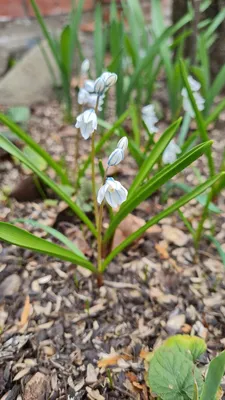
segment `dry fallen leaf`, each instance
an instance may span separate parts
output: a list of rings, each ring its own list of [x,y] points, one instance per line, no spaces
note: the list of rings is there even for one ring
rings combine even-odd
[[[143,226],[146,222],[145,220],[132,214],[129,214],[119,225],[116,230],[114,236],[112,245],[112,249],[116,248],[119,244],[123,242],[127,237]],[[161,232],[161,230],[160,226],[156,225],[147,230],[144,235],[148,235],[157,234]]]
[[[115,353],[113,353],[102,359],[98,361],[98,367],[100,368],[104,367],[105,368],[109,366],[116,365],[120,359],[127,360],[131,359],[131,357],[127,355],[123,355]]]
[[[164,239],[176,245],[181,247],[186,245],[187,244],[189,240],[189,236],[184,233],[184,232],[177,228],[173,227],[169,225],[163,225],[162,227],[162,231]]]
[[[20,326],[24,326],[28,321],[30,311],[31,307],[29,295],[27,295],[25,301],[23,310],[21,315],[21,319],[19,323]]]
[[[167,252],[168,247],[168,243],[164,240],[162,241],[158,242],[160,243],[155,244],[155,248],[157,251],[161,259],[168,259],[169,257],[168,250]]]

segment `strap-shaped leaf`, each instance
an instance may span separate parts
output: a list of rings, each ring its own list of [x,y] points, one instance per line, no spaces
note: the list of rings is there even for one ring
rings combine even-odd
[[[181,122],[181,118],[180,118],[172,124],[163,134],[152,150],[149,155],[143,163],[131,186],[129,190],[129,197],[133,194],[136,189],[143,181],[151,171],[153,167],[175,134]]]
[[[92,272],[96,272],[94,265],[86,259],[75,254],[71,251],[63,248],[46,240],[39,238],[28,232],[22,229],[8,223],[4,222],[0,222],[0,239],[15,245],[41,253],[56,257],[60,259],[68,261],[73,262],[83,267],[92,271]]]
[[[183,196],[177,201],[167,208],[152,218],[143,226],[135,232],[127,237],[121,244],[114,249],[110,253],[105,260],[102,265],[102,271],[104,271],[112,259],[120,252],[128,246],[134,241],[141,237],[146,230],[171,214],[179,209],[187,203],[203,192],[208,188],[212,186],[221,176],[225,174],[225,173],[221,173],[212,178],[208,179],[207,181],[200,185],[190,193]]]
[[[200,400],[214,400],[216,399],[216,395],[220,385],[225,369],[225,351],[223,351],[223,352],[213,359],[210,363],[206,378],[205,384],[204,384],[201,396],[200,395]]]
[[[171,178],[176,175],[201,156],[211,145],[213,141],[208,141],[197,146],[182,156],[172,164],[165,167],[152,178],[135,193],[135,195],[129,197],[127,201],[123,203],[119,211],[115,216],[111,222],[106,232],[104,237],[104,241],[108,241],[121,221],[138,206],[141,202],[145,200],[153,193],[157,190]]]
[[[56,172],[61,178],[62,182],[67,183],[68,183],[68,179],[65,173],[57,162],[52,158],[48,152],[47,152],[33,140],[31,136],[30,136],[24,131],[16,124],[3,114],[0,113],[0,122],[6,126],[18,137],[22,140],[29,146],[46,161],[49,166],[49,167],[53,168]]]
[[[59,197],[65,201],[79,218],[88,226],[91,231],[95,236],[97,235],[96,230],[94,226],[90,220],[84,213],[64,191],[52,180],[44,173],[41,171],[33,164],[27,158],[20,150],[7,139],[0,135],[0,147],[1,147],[12,155],[17,158],[29,168],[55,192]]]

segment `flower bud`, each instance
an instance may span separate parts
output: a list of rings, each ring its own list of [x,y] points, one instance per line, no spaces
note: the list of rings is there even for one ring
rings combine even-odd
[[[84,75],[88,72],[90,67],[90,63],[88,59],[86,59],[82,62],[81,67],[81,74]]]
[[[125,136],[121,138],[117,144],[117,148],[121,149],[125,152],[128,146],[128,140],[126,136]]]
[[[94,92],[99,95],[100,95],[104,92],[105,88],[105,84],[104,80],[100,77],[95,81],[94,88]]]
[[[117,79],[117,74],[108,72],[104,72],[101,76],[101,77],[104,81],[107,88],[111,87],[112,86],[116,83]]]
[[[114,166],[120,163],[124,158],[124,153],[123,149],[119,148],[116,148],[111,154],[109,157],[108,162],[108,166]]]

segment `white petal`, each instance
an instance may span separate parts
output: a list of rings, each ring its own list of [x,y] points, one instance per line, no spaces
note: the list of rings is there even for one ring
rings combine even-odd
[[[128,140],[126,136],[125,136],[121,138],[117,144],[117,148],[119,148],[123,150],[125,152],[128,146]]]
[[[105,196],[105,193],[107,189],[107,187],[108,186],[104,185],[99,189],[97,197],[97,201],[100,205],[101,204]]]
[[[85,81],[84,84],[84,89],[88,91],[90,93],[94,92],[94,87],[95,81],[89,79]]]
[[[99,77],[95,82],[94,88],[94,92],[97,94],[102,94],[104,92],[105,88],[105,81],[101,78],[103,77]]]
[[[124,151],[122,149],[118,148],[114,150],[109,157],[108,161],[108,165],[111,166],[113,166],[119,164],[124,158]]]
[[[85,74],[89,71],[90,65],[90,61],[87,59],[86,59],[82,62],[81,67],[81,74]]]
[[[201,88],[201,84],[197,81],[190,75],[188,77],[188,81],[192,91],[194,92],[199,90]]]
[[[119,204],[118,201],[118,197],[116,191],[114,192],[107,191],[105,195],[105,198],[108,203],[112,208],[116,208]]]

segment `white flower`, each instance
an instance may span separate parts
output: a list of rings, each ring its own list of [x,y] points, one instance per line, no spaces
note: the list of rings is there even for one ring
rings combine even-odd
[[[199,92],[199,90],[201,87],[200,83],[195,80],[192,76],[188,76],[188,80],[195,99],[198,110],[200,111],[204,110],[204,106],[205,100],[201,95]],[[183,107],[186,112],[193,118],[195,115],[192,105],[189,99],[187,89],[185,88],[183,88],[181,92],[181,94],[183,97]]]
[[[96,94],[89,94],[88,101],[87,103],[89,107],[94,108],[95,110],[98,95]],[[105,95],[104,94],[99,97],[98,107],[98,111],[102,111],[102,107],[104,102],[104,99]]]
[[[85,79],[84,85],[84,89],[90,93],[94,93],[94,89],[95,81],[91,80],[92,79],[87,79],[86,81]]]
[[[105,83],[106,89],[107,89],[115,84],[117,80],[117,74],[108,72],[107,71],[105,72],[101,75],[101,77]]]
[[[153,133],[158,132],[158,128],[154,125],[158,122],[158,118],[156,116],[154,106],[153,104],[149,104],[149,105],[143,107],[142,110],[142,118],[150,133]]]
[[[101,78],[103,77],[98,77],[100,78],[96,79],[94,86],[94,92],[99,95],[103,94],[106,86],[105,81]]]
[[[104,199],[105,197],[105,199],[109,205],[113,208],[115,208],[122,204],[127,198],[127,194],[128,194],[127,190],[122,186],[120,182],[115,180],[111,177],[109,177],[108,179],[107,177],[105,184],[99,189],[97,199],[98,203],[101,204]]]
[[[87,59],[86,59],[82,62],[81,67],[81,73],[82,75],[86,75],[89,70],[90,66],[90,61]]]
[[[119,164],[124,158],[124,153],[123,149],[120,148],[116,148],[111,154],[109,157],[108,162],[108,166],[113,166]]]
[[[171,164],[176,161],[177,157],[178,156],[176,155],[181,153],[181,151],[180,147],[176,144],[174,140],[172,139],[166,148],[163,153],[162,159],[164,164]]]
[[[82,88],[81,88],[78,93],[78,104],[82,105],[84,104],[88,104],[90,94],[89,93],[86,89]]]
[[[128,146],[128,140],[126,136],[125,136],[121,138],[117,144],[117,148],[119,148],[123,150],[125,152]]]
[[[89,138],[93,132],[97,129],[97,117],[95,112],[94,109],[89,109],[82,113],[83,114],[78,115],[77,120],[75,127],[80,129],[81,134],[85,140]]]

